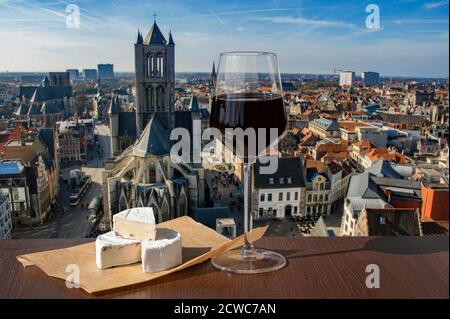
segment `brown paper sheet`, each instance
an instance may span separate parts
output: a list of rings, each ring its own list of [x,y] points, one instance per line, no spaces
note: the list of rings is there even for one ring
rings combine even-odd
[[[230,240],[206,226],[195,221],[189,217],[182,217],[156,225],[174,230],[181,234],[183,251],[183,264],[175,268],[155,273],[142,273],[141,263],[100,270],[96,267],[95,258],[95,242],[67,248],[16,256],[25,268],[34,264],[49,276],[65,280],[70,275],[66,271],[67,265],[74,264],[80,268],[80,287],[90,294],[103,293],[108,291],[148,282],[157,278],[179,271],[208,260],[226,250],[242,246],[244,242],[243,236]],[[261,239],[268,227],[255,228],[251,233],[254,241]]]

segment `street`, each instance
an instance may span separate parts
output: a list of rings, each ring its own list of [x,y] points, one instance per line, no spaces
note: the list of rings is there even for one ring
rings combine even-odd
[[[79,204],[74,207],[70,207],[69,203],[70,199],[70,192],[67,184],[60,182],[60,189],[57,204],[65,209],[52,212],[52,219],[42,225],[26,226],[13,230],[13,239],[50,238],[82,238],[87,236],[91,231],[92,225],[88,220],[89,210],[85,208],[81,208],[82,204],[89,204],[92,199],[100,194],[102,190],[102,179],[103,163],[109,156],[110,149],[109,132],[109,128],[104,125],[96,126],[97,132],[97,140],[100,144],[103,150],[102,156],[91,154],[92,159],[86,161],[88,163],[80,167],[76,166],[69,167],[61,170],[61,173],[64,179],[68,179],[70,170],[78,168],[87,175],[91,176],[93,182],[81,199]]]

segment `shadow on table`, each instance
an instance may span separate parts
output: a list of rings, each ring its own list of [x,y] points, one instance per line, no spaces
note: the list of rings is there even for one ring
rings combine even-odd
[[[436,240],[436,237],[378,237],[368,241],[362,248],[344,250],[332,251],[314,254],[301,255],[301,250],[295,251],[299,254],[293,256],[290,250],[282,251],[284,250],[277,250],[277,252],[283,254],[288,260],[292,259],[322,256],[326,256],[356,252],[371,251],[389,254],[408,255],[412,255],[429,254],[441,252],[449,250],[449,243],[448,238],[442,236],[442,240]]]
[[[112,296],[116,295],[120,298],[121,293],[128,294],[131,289],[135,289],[146,288],[157,285],[163,283],[174,282],[188,278],[191,279],[195,277],[208,274],[217,271],[210,263],[210,260],[187,268],[149,281],[123,287],[102,292],[95,293],[95,297]],[[210,251],[211,251],[212,247],[183,247],[183,264]],[[136,293],[138,295],[140,290],[137,290]]]

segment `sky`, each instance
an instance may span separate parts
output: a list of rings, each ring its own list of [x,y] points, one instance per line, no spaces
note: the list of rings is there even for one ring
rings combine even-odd
[[[98,63],[113,63],[116,71],[134,71],[134,46],[139,28],[146,35],[156,17],[157,23],[167,39],[171,29],[176,46],[176,72],[210,71],[213,59],[217,62],[220,52],[243,50],[272,51],[278,54],[281,73],[333,73],[335,69],[353,70],[358,73],[362,71],[375,71],[385,76],[448,77],[449,63],[449,31],[448,0],[371,0],[367,1],[355,0],[221,0],[111,0],[0,0],[0,72],[9,71],[59,71],[71,68],[96,68]],[[377,4],[380,13],[379,28],[367,28],[366,21],[371,12],[365,12],[368,4]],[[71,28],[66,25],[68,13],[66,9],[69,4],[78,6],[80,14],[79,28]]]

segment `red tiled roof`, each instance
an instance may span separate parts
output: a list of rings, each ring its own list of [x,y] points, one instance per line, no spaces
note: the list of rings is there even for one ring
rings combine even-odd
[[[364,141],[360,141],[353,144],[351,145],[361,148],[370,148],[374,146],[373,144],[367,141],[363,140]]]
[[[10,136],[10,140],[20,140],[22,132],[27,132],[28,130],[22,123],[18,123],[15,128],[11,131]]]

